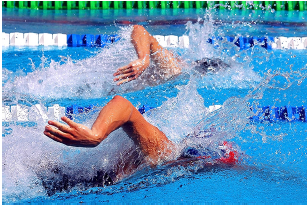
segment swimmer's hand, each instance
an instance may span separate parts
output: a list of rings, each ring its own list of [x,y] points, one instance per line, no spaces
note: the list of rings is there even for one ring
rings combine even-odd
[[[139,77],[145,69],[149,66],[150,62],[148,58],[143,58],[145,59],[140,59],[133,61],[127,65],[120,68],[113,74],[118,77],[114,78],[115,83],[118,80],[117,85],[122,85],[120,84],[126,83],[135,79]]]
[[[84,147],[94,147],[98,145],[102,140],[99,139],[97,135],[93,135],[95,134],[87,127],[83,125],[74,122],[66,117],[62,117],[61,119],[68,124],[68,126],[64,124],[54,121],[48,121],[49,126],[48,124],[45,128],[44,134],[55,141],[56,141],[69,146]]]

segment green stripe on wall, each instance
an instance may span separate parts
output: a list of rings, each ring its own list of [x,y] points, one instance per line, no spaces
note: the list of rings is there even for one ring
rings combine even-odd
[[[41,9],[45,10],[50,9],[58,10],[60,9],[69,10],[74,9],[78,10],[88,9],[92,10],[99,9],[148,9],[156,8],[161,9],[174,9],[181,8],[185,9],[194,8],[198,9],[205,8],[230,9],[263,9],[263,7],[268,8],[276,9],[278,11],[283,10],[287,10],[291,11],[296,10],[302,11],[307,10],[307,5],[306,1],[254,1],[251,3],[247,1],[2,1],[2,6],[7,8],[30,9]]]

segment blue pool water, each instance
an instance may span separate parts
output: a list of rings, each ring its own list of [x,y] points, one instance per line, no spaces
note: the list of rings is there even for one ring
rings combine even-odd
[[[2,123],[2,204],[307,204],[307,194],[307,123],[299,121],[251,122],[249,108],[256,106],[307,106],[307,75],[306,50],[274,50],[268,51],[258,46],[243,51],[229,42],[218,42],[217,48],[204,41],[208,36],[242,35],[307,36],[306,21],[301,12],[263,12],[208,12],[200,10],[179,10],[176,15],[170,10],[117,11],[77,11],[65,12],[45,11],[15,10],[3,9],[3,32],[49,32],[107,34],[113,33],[130,34],[124,29],[131,23],[140,23],[155,35],[181,35],[186,34],[190,36],[190,49],[172,49],[189,62],[204,57],[218,57],[231,65],[229,70],[215,74],[202,75],[187,67],[179,77],[165,81],[150,82],[140,79],[118,87],[112,80],[114,70],[136,58],[133,47],[129,41],[124,39],[108,48],[57,48],[53,47],[21,48],[3,48],[2,57],[2,105],[14,105],[18,104],[30,106],[39,103],[47,107],[57,104],[66,107],[75,104],[82,106],[95,105],[99,109],[109,101],[114,95],[118,94],[128,99],[137,107],[148,105],[156,108],[145,115],[148,121],[160,128],[172,141],[179,142],[192,131],[200,129],[218,128],[215,137],[232,142],[237,146],[240,153],[240,163],[232,167],[211,167],[198,164],[187,166],[168,166],[162,165],[155,168],[144,168],[114,185],[102,187],[88,184],[83,180],[76,185],[48,195],[45,184],[51,188],[63,187],[63,174],[68,175],[73,180],[93,178],[99,169],[110,169],[130,149],[134,149],[133,142],[120,130],[116,131],[96,148],[73,148],[64,146],[50,140],[42,134],[45,123],[39,120],[33,124]],[[90,126],[98,114],[95,110],[87,114],[82,114],[75,117],[77,121]],[[212,105],[223,105],[222,109],[206,115],[206,108]],[[41,18],[44,22],[37,21],[37,17]]]

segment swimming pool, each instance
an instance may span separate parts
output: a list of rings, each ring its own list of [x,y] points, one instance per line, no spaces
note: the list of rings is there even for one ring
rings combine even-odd
[[[306,36],[306,19],[299,18],[301,13],[284,11],[280,13],[272,12],[256,13],[251,11],[246,14],[239,12],[234,15],[229,11],[207,13],[202,10],[179,10],[178,16],[168,17],[159,10],[130,11],[120,10],[118,16],[110,11],[101,17],[99,11],[74,11],[70,14],[60,11],[68,23],[60,23],[55,16],[55,11],[46,12],[25,10],[21,16],[17,10],[3,9],[3,32],[11,32],[17,30],[21,32],[41,32],[42,27],[47,28],[43,32],[57,33],[117,33],[128,34],[117,26],[129,26],[128,20],[144,25],[153,35],[190,35],[190,49],[172,48],[188,60],[195,60],[205,56],[218,57],[231,64],[231,69],[222,73],[202,76],[196,73],[190,68],[177,78],[168,81],[151,84],[142,80],[131,82],[118,88],[112,81],[113,70],[137,57],[129,42],[123,40],[107,48],[56,48],[52,47],[20,48],[4,48],[2,53],[3,81],[3,105],[14,105],[18,104],[30,106],[37,104],[47,107],[57,104],[66,107],[76,104],[82,106],[93,105],[99,109],[117,93],[129,99],[136,107],[147,105],[156,108],[146,115],[149,121],[156,125],[174,141],[179,141],[198,125],[208,129],[213,125],[226,134],[221,138],[235,143],[241,152],[241,162],[236,166],[227,168],[205,167],[196,165],[186,168],[181,166],[169,167],[161,166],[155,169],[145,169],[112,186],[100,187],[88,185],[84,182],[74,187],[48,196],[41,180],[57,187],[64,173],[77,178],[84,177],[91,178],[98,169],[111,167],[120,157],[119,149],[133,149],[133,145],[121,130],[114,132],[103,144],[93,149],[70,148],[50,141],[42,133],[45,124],[41,118],[31,123],[21,122],[2,122],[3,204],[306,204],[307,126],[306,122],[296,121],[251,121],[248,108],[255,106],[307,106],[306,58],[307,50],[266,50],[259,45],[243,51],[227,41],[220,41],[216,47],[202,40],[210,34],[218,36],[235,35],[265,35]],[[76,115],[76,120],[90,126],[97,114],[97,110],[88,113]],[[224,105],[221,109],[204,117],[205,109],[212,105]],[[285,23],[280,26],[271,26],[277,15]],[[33,16],[44,18],[44,24],[35,21]],[[25,19],[31,23],[27,24],[20,23]],[[85,19],[81,25],[74,22]],[[165,10],[165,14],[172,13],[172,10]],[[246,21],[240,21],[241,17],[245,17]],[[115,20],[117,25],[110,26]],[[188,20],[193,22],[187,25]],[[203,18],[198,22],[198,17]]]

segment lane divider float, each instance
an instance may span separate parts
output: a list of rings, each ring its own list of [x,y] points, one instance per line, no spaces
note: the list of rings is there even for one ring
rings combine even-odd
[[[48,109],[42,105],[41,104],[37,104],[30,107],[17,104],[19,105],[6,106],[2,106],[2,122],[19,122],[34,121],[32,122],[42,121],[46,122],[49,120],[55,120],[59,121],[62,116],[66,116],[66,108],[62,107],[57,104],[53,105],[52,107],[48,107]]]
[[[86,34],[82,35],[76,34],[63,34],[59,33],[55,34],[43,33],[22,33],[16,32],[8,34],[3,32],[2,35],[2,46],[6,47],[11,46],[17,46],[21,47],[26,46],[37,46],[44,45],[42,46],[75,47],[103,47],[109,44],[111,44],[120,40],[120,38],[117,34],[109,35],[104,34],[98,35]],[[215,37],[209,38],[207,42],[214,45],[219,46],[219,42],[225,40],[234,44],[242,50],[248,49],[256,45],[259,45],[269,50],[274,49],[307,49],[307,37],[241,37],[234,37],[226,36],[224,37]],[[189,48],[190,40],[189,42],[189,37],[185,35],[181,36],[170,35],[166,36],[158,35],[154,35],[154,36],[162,47],[172,47]]]
[[[116,34],[112,35],[104,35],[106,34],[98,35],[86,34],[82,35],[76,34],[63,34],[59,33],[55,34],[43,33],[38,34],[36,33],[23,33],[15,32],[10,34],[2,32],[2,46],[17,46],[21,47],[26,46],[41,46],[39,45],[47,46],[51,46],[66,47],[64,46],[73,47],[103,47],[109,44],[119,41],[120,37]],[[180,47],[189,48],[189,40],[188,36],[180,36],[180,37],[172,35],[166,36],[159,35],[155,35],[161,46],[168,47]]]
[[[273,106],[267,106],[261,107],[251,108],[251,110],[254,114],[250,119],[254,122],[271,121],[269,122],[284,121],[289,121],[287,122],[298,121],[307,122],[307,105],[303,106],[283,106],[279,107]]]
[[[30,121],[34,122],[41,121],[47,122],[49,120],[55,120],[59,121],[62,116],[65,116],[73,120],[77,116],[75,115],[86,114],[92,112],[94,112],[99,109],[92,105],[84,107],[84,106],[73,105],[68,107],[62,107],[57,104],[47,108],[40,104],[37,104],[30,107],[17,104],[19,105],[6,106],[2,106],[2,122],[25,122]],[[307,122],[307,105],[302,106],[285,106],[277,107],[273,106],[255,107],[250,109],[251,115],[250,120],[253,122],[262,122],[266,121],[275,122],[282,121],[291,122],[296,121]],[[138,108],[139,112],[142,114],[149,111],[154,108],[148,105],[144,105]],[[212,112],[220,109],[223,105],[212,105],[207,108],[208,112]]]
[[[242,50],[245,50],[250,48],[256,45],[258,45],[267,49],[267,50],[276,49],[296,49],[294,50],[303,49],[307,49],[307,37],[268,37],[270,36],[264,37],[241,37],[243,36],[237,37],[231,37],[227,36],[225,37],[216,37],[210,38],[209,37],[208,42],[212,44],[216,44],[216,42],[221,41],[225,39],[229,42],[232,42]],[[218,47],[218,42],[217,45]]]

